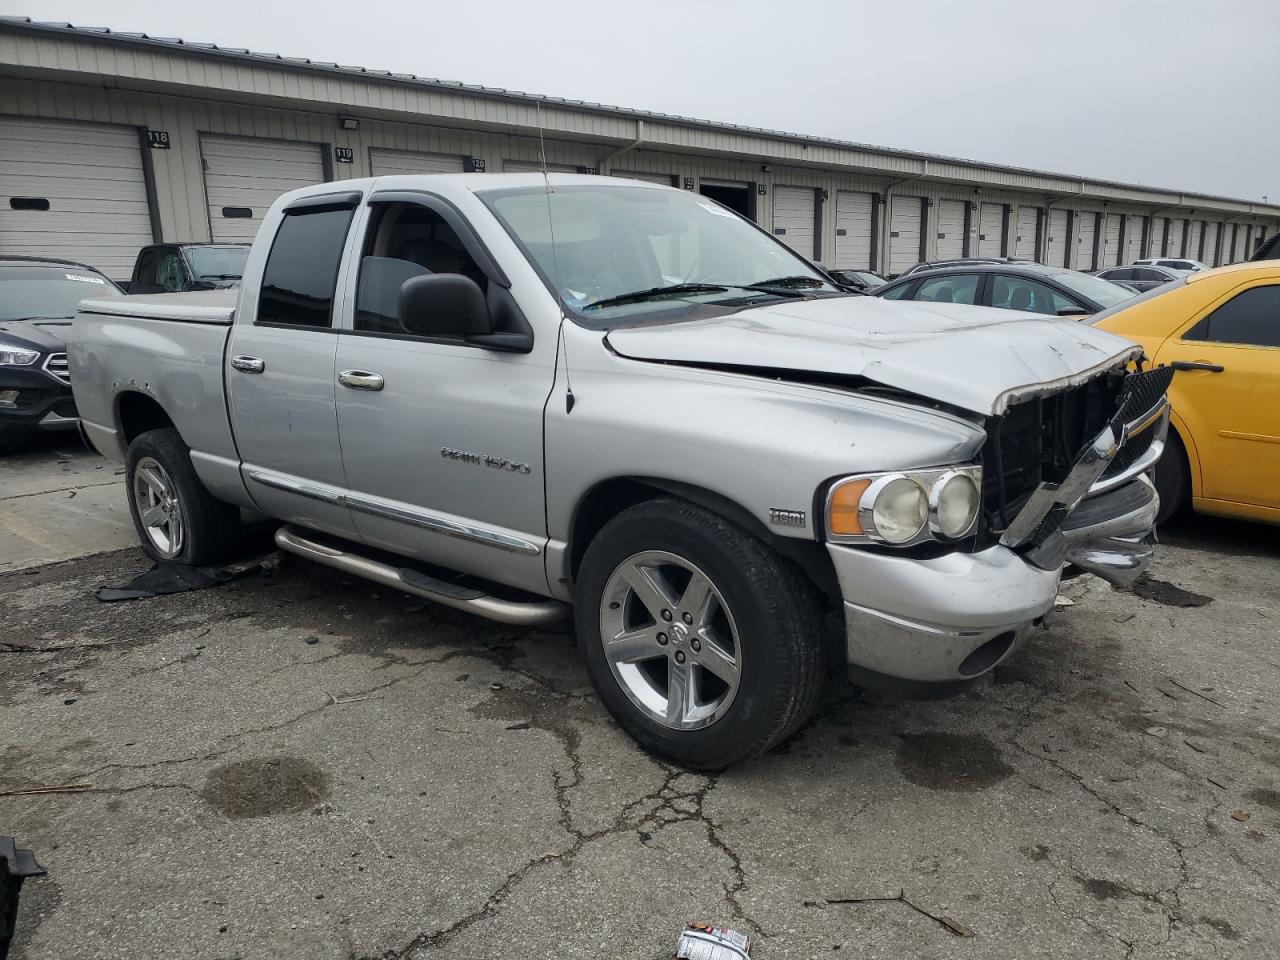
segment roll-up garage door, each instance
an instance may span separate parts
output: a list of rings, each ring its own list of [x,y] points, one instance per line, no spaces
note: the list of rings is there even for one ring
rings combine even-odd
[[[128,280],[139,247],[154,242],[137,128],[33,119],[0,119],[0,253],[29,256],[48,256],[85,262],[115,279]]]
[[[1244,234],[1245,238],[1242,253],[1244,259],[1251,257],[1254,251],[1254,226],[1251,224],[1245,226]]]
[[[1123,263],[1131,263],[1142,257],[1142,246],[1144,219],[1141,215],[1130,215],[1127,220],[1125,232],[1124,256]]]
[[[839,191],[836,196],[836,230],[834,267],[842,269],[867,269],[873,266],[871,262],[872,210],[872,195],[868,193]]]
[[[1170,257],[1179,257],[1183,256],[1183,238],[1185,226],[1185,221],[1181,219],[1170,220],[1169,239],[1165,256]]]
[[[812,260],[815,255],[814,238],[816,209],[814,188],[783,186],[773,186],[773,234],[802,256]]]
[[[888,273],[894,276],[921,260],[921,218],[923,199],[919,197],[907,196],[893,196],[891,200],[890,233],[888,244]]]
[[[237,242],[252,241],[266,211],[282,193],[325,181],[321,149],[318,144],[203,135],[200,140],[212,240],[219,242]]]
[[[1055,266],[1068,266],[1070,262],[1070,250],[1067,243],[1068,237],[1068,215],[1066,211],[1060,210],[1051,210],[1048,221],[1049,227],[1047,241],[1046,263]]]
[[[1003,205],[983,203],[980,209],[980,219],[977,256],[986,257],[997,257],[1003,255],[1003,231],[1004,209]]]
[[[1160,217],[1152,217],[1150,224],[1150,233],[1145,256],[1150,257],[1160,257],[1164,255],[1163,243],[1165,226],[1167,222],[1166,218]]]
[[[1207,222],[1204,231],[1204,257],[1202,258],[1205,263],[1212,266],[1217,264],[1217,249],[1219,225],[1214,222]]]
[[[1228,224],[1223,226],[1226,231],[1226,238],[1224,242],[1224,254],[1223,265],[1237,262],[1238,252],[1239,224]]]
[[[964,239],[966,202],[955,200],[939,200],[938,205],[938,218],[936,258],[940,260],[957,259],[964,256]]]
[[[615,177],[638,180],[668,186],[674,186],[674,181],[673,176],[664,174],[656,174],[634,171],[614,170],[608,174]]]
[[[1122,252],[1120,248],[1121,216],[1116,214],[1109,214],[1105,216],[1103,243],[1100,258],[1100,267],[1108,267],[1118,265],[1121,261]]]
[[[441,173],[455,173],[464,171],[463,159],[458,156],[370,148],[370,168],[373,176],[407,175]]]
[[[1022,206],[1018,208],[1017,226],[1013,246],[1013,256],[1030,259],[1036,259],[1038,254],[1036,246],[1038,215],[1038,210],[1033,207]]]
[[[506,159],[503,163],[503,172],[542,172],[544,168],[542,163],[538,161],[530,161]],[[547,172],[570,173],[577,173],[577,167],[573,165],[556,163],[547,163],[546,168]]]
[[[1095,250],[1097,218],[1095,212],[1085,211],[1076,213],[1077,233],[1075,247],[1075,261],[1073,265],[1075,269],[1085,271],[1095,269]]]
[[[1198,220],[1194,220],[1190,222],[1187,244],[1187,252],[1186,256],[1191,259],[1200,259],[1200,243],[1203,226],[1203,222]]]

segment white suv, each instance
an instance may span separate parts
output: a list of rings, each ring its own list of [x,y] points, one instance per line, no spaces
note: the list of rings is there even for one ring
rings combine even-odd
[[[1133,261],[1133,265],[1153,265],[1183,272],[1193,272],[1210,269],[1207,265],[1197,260],[1183,258],[1145,258]]]

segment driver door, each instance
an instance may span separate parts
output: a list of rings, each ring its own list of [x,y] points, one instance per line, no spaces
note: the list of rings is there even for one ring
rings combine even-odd
[[[543,553],[546,543],[542,417],[555,377],[555,337],[538,337],[529,353],[497,352],[441,332],[438,317],[429,333],[399,312],[399,288],[405,279],[431,273],[463,274],[481,285],[494,315],[520,309],[468,225],[452,206],[428,194],[375,194],[369,205],[365,244],[353,271],[349,311],[337,341],[337,420],[351,512],[357,531],[366,543],[442,566],[544,593],[547,587]]]

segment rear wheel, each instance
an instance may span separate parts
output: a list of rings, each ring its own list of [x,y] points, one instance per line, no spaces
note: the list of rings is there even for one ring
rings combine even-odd
[[[1188,504],[1190,493],[1190,474],[1188,458],[1184,445],[1176,432],[1171,429],[1168,434],[1165,450],[1154,471],[1154,482],[1161,501],[1157,518],[1157,524],[1164,524]]]
[[[213,563],[225,559],[235,547],[239,531],[239,512],[236,507],[214,499],[196,475],[190,460],[189,449],[175,429],[165,428],[142,433],[131,442],[127,452],[126,471],[130,511],[144,551],[154,559],[196,565]]]
[[[579,578],[575,616],[590,676],[606,707],[629,733],[647,749],[691,768],[715,770],[755,757],[790,735],[813,712],[825,675],[823,637],[816,593],[799,571],[754,536],[714,514],[683,501],[662,498],[629,508],[605,526],[586,551]]]

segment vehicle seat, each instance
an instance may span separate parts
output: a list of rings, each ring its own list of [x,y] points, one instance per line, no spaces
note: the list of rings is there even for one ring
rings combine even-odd
[[[1025,286],[1020,286],[1015,288],[1012,292],[1009,303],[1009,308],[1017,310],[1031,310],[1032,298],[1030,289]]]
[[[949,303],[954,302],[954,298],[953,287],[948,284],[943,284],[936,288],[932,299],[936,302],[942,302]]]
[[[417,238],[404,241],[396,252],[396,258],[414,263],[431,273],[465,273],[466,262],[461,254],[454,248],[441,240],[429,238]]]

